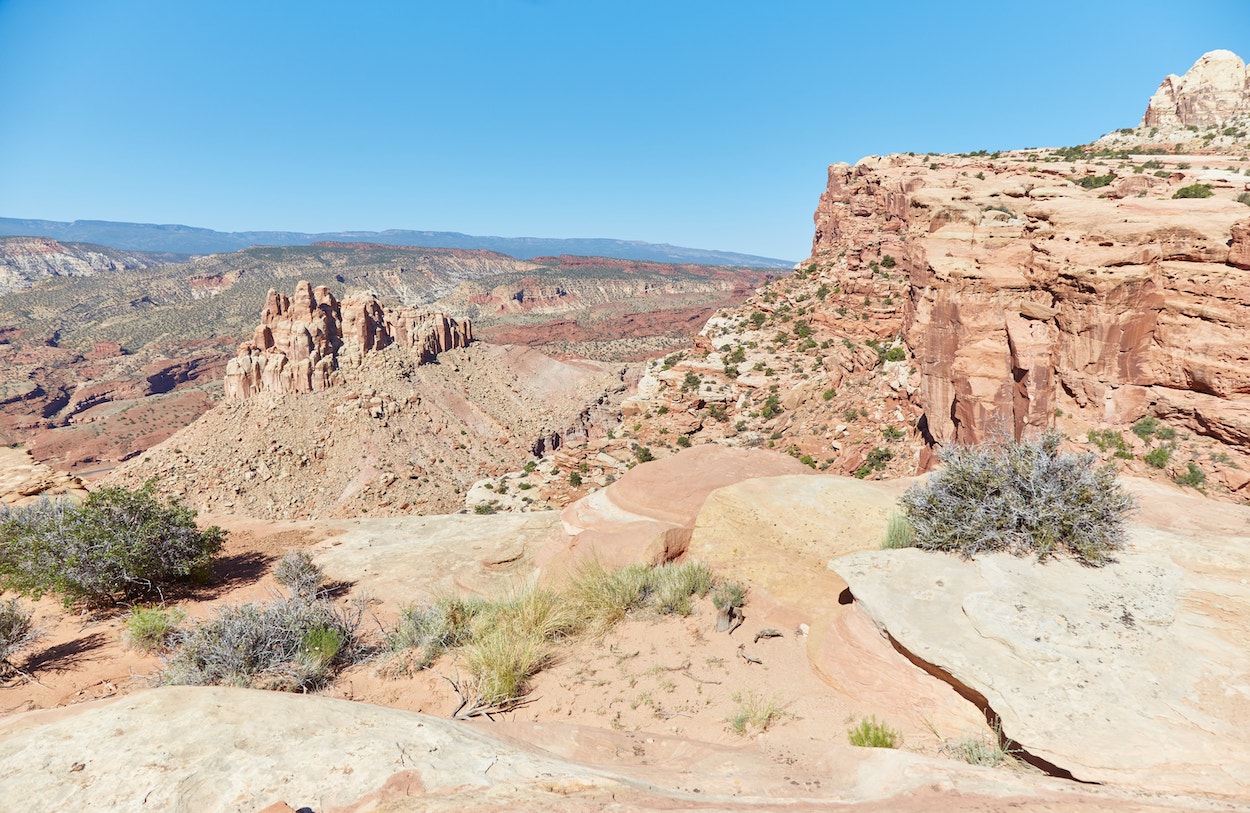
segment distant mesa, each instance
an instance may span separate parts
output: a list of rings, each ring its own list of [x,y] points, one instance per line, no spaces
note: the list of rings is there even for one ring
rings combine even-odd
[[[238,355],[227,363],[224,386],[226,399],[241,399],[259,392],[315,392],[342,383],[341,366],[358,366],[365,355],[397,344],[408,351],[419,363],[430,363],[446,350],[468,346],[472,339],[472,326],[468,320],[456,320],[443,313],[427,312],[415,307],[385,309],[373,294],[351,297],[339,303],[326,285],[314,289],[308,281],[299,281],[291,298],[270,288],[260,323],[251,340],[240,345]]]
[[[0,217],[0,235],[49,237],[57,240],[92,243],[128,251],[171,252],[188,255],[200,255],[239,251],[255,246],[304,246],[319,243],[374,244],[401,247],[489,250],[521,259],[566,255],[607,257],[628,260],[787,269],[793,268],[793,261],[732,252],[605,238],[550,238],[479,236],[450,232],[399,230],[311,233],[276,231],[223,232],[186,226],[88,220],[68,222]]]
[[[1216,50],[1204,54],[1182,77],[1173,74],[1166,77],[1150,100],[1142,121],[1144,127],[1172,128],[1224,126],[1240,114],[1250,114],[1250,71],[1239,55],[1227,50]]]

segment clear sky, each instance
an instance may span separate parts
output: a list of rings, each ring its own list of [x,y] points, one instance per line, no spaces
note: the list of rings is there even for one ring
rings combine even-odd
[[[1138,122],[1150,95],[1167,73],[1183,73],[1205,51],[1224,47],[1250,59],[1250,4],[1247,0],[915,2],[492,0],[322,2],[318,0],[0,0],[0,216],[180,223],[224,230],[430,229],[503,236],[614,237],[800,259],[811,248],[812,216],[829,164],[872,154],[1072,145]]]

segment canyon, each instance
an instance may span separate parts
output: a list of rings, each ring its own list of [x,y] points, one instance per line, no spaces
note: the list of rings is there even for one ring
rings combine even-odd
[[[153,485],[231,532],[214,581],[169,598],[195,625],[223,607],[276,595],[275,565],[289,550],[305,551],[327,577],[327,599],[367,615],[374,653],[306,696],[235,687],[151,686],[169,657],[123,647],[123,612],[73,613],[47,595],[34,604],[49,633],[0,691],[0,797],[119,810],[148,805],[234,811],[490,809],[824,810],[1241,810],[1250,798],[1250,589],[1250,350],[1250,147],[1246,66],[1230,52],[1213,52],[1159,87],[1139,125],[1074,148],[876,156],[830,166],[815,211],[811,254],[790,273],[568,257],[519,260],[489,253],[339,244],[216,255],[176,266],[44,279],[2,297],[7,357],[46,377],[1,381],[14,424],[85,426],[124,397],[151,406],[200,392],[202,415],[148,436],[92,484]],[[1053,427],[1068,450],[1113,467],[1135,502],[1123,549],[1103,568],[996,553],[969,558],[886,545],[902,494],[940,465],[944,448],[1028,438]],[[388,637],[403,613],[454,596],[515,597],[526,585],[557,589],[595,568],[699,561],[744,591],[736,626],[723,630],[711,596],[693,598],[689,615],[638,610],[601,635],[563,638],[516,707],[462,720],[464,656],[444,651],[425,669],[401,660]],[[2,458],[5,501],[83,490],[34,447]],[[896,727],[902,748],[859,748],[848,731],[867,719]],[[57,367],[115,377],[51,388]],[[756,728],[731,722],[753,703],[776,713]],[[54,296],[70,289],[100,297],[71,307]],[[148,285],[150,304],[126,287]]]

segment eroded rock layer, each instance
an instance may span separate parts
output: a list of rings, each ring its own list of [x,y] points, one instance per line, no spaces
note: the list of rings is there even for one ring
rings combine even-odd
[[[1036,152],[932,162],[930,157],[901,155],[833,165],[817,210],[811,261],[839,275],[894,256],[909,285],[900,325],[920,375],[915,398],[923,410],[929,436],[937,442],[978,441],[996,432],[1016,435],[1051,422],[1056,411],[1076,411],[1093,423],[1124,424],[1151,412],[1183,422],[1193,430],[1242,447],[1250,442],[1250,367],[1245,337],[1250,320],[1250,275],[1247,270],[1250,211],[1234,198],[1249,186],[1233,159],[1218,160],[1198,171],[1172,159],[1170,169],[1147,175],[1130,160],[1040,162]],[[1211,191],[1207,198],[1173,198],[1178,190],[1196,183]]]
[[[298,282],[293,299],[271,289],[252,339],[240,345],[238,355],[227,364],[225,380],[226,398],[244,398],[258,392],[316,392],[341,382],[340,365],[358,366],[365,354],[395,345],[408,350],[420,364],[431,362],[443,351],[467,346],[472,340],[471,322],[411,307],[385,309],[374,295],[351,297],[340,303],[325,285],[314,288],[306,281]]]

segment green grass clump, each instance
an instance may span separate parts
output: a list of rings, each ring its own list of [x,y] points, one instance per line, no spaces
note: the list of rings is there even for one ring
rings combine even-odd
[[[1193,462],[1191,461],[1187,463],[1187,468],[1186,472],[1175,477],[1174,480],[1179,485],[1198,488],[1205,482],[1206,478],[1205,472]]]
[[[529,679],[554,659],[557,641],[581,634],[602,634],[633,611],[649,607],[658,613],[689,615],[693,598],[707,594],[716,582],[711,570],[701,562],[670,563],[654,567],[636,564],[609,571],[594,561],[573,572],[561,591],[528,586],[502,599],[442,598],[432,604],[406,608],[385,639],[397,662],[388,671],[403,673],[427,667],[443,654],[455,650],[462,658],[473,682],[456,686],[472,709],[499,709],[525,695]]]
[[[1034,554],[1040,561],[1064,551],[1090,565],[1104,564],[1124,543],[1126,517],[1134,506],[1133,498],[1122,488],[1111,465],[1096,467],[1094,453],[1076,454],[1059,452],[1062,435],[1052,429],[1036,439],[976,446],[955,445],[943,451],[944,466],[932,475],[926,484],[911,486],[901,499],[902,508],[915,529],[917,548],[954,552],[969,558],[983,552],[1005,550],[1017,555]]]
[[[1161,469],[1165,468],[1170,459],[1171,453],[1171,449],[1165,446],[1161,446],[1153,449],[1144,456],[1144,461],[1150,466],[1154,468]]]
[[[744,737],[753,730],[757,732],[767,731],[770,727],[788,715],[783,704],[775,697],[765,697],[753,691],[734,693],[733,700],[737,705],[733,712],[726,718],[727,728],[732,732]]]
[[[130,647],[146,653],[156,652],[166,648],[173,634],[186,617],[184,612],[176,608],[154,607],[141,607],[135,606],[131,611],[125,622],[124,641]]]
[[[901,742],[901,733],[891,728],[884,723],[879,723],[873,715],[872,717],[862,719],[858,725],[848,730],[848,740],[850,744],[858,747],[897,748]]]
[[[904,513],[895,512],[889,517],[886,534],[881,544],[881,549],[896,549],[916,547],[915,531],[908,517]]]

